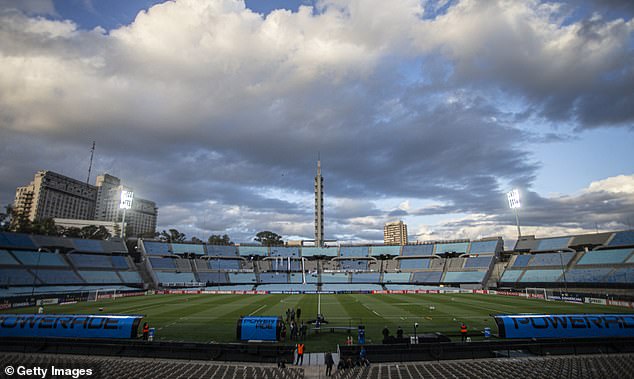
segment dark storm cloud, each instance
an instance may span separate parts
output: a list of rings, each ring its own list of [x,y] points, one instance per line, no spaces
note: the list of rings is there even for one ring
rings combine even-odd
[[[197,236],[229,230],[238,238],[248,238],[264,227],[281,231],[284,235],[311,236],[313,179],[317,154],[321,153],[326,192],[327,234],[354,239],[381,239],[383,223],[398,216],[458,213],[502,214],[504,192],[510,184],[530,189],[541,163],[529,151],[526,144],[568,140],[569,135],[542,125],[534,130],[527,126],[542,117],[581,128],[632,124],[632,80],[631,21],[588,17],[567,27],[550,20],[558,16],[531,3],[452,2],[432,19],[420,19],[417,2],[372,2],[364,12],[326,5],[319,13],[272,12],[265,18],[247,11],[234,1],[179,1],[141,12],[133,24],[109,32],[77,30],[73,23],[31,18],[14,10],[1,13],[0,134],[3,138],[0,159],[11,164],[1,167],[0,200],[11,202],[16,186],[27,184],[37,169],[49,169],[83,180],[87,171],[90,143],[98,141],[92,177],[105,171],[120,178],[140,196],[158,202],[161,227],[175,226]],[[391,198],[431,199],[441,205],[409,211],[379,209],[375,202]],[[536,195],[535,202],[547,210],[546,200]]]

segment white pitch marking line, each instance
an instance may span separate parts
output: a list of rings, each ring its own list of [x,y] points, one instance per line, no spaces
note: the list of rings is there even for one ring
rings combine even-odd
[[[376,315],[380,317],[382,317],[380,314],[373,310],[371,311]]]
[[[262,306],[251,313],[248,315],[251,316],[258,312],[262,309],[266,307],[266,305],[264,305]]]

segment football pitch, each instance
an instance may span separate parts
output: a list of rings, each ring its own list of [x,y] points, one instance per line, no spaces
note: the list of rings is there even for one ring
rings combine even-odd
[[[367,343],[382,343],[382,330],[387,327],[393,336],[400,325],[406,335],[414,335],[414,324],[419,323],[417,334],[438,332],[449,335],[454,341],[458,335],[460,323],[465,322],[473,339],[481,339],[484,327],[490,327],[493,334],[497,334],[497,328],[491,314],[538,313],[552,314],[571,313],[634,313],[634,310],[619,307],[590,304],[575,304],[507,296],[468,294],[317,294],[292,295],[272,294],[262,295],[199,294],[195,295],[152,295],[102,300],[63,305],[45,305],[45,312],[51,314],[142,314],[156,332],[156,339],[164,341],[236,342],[236,323],[240,316],[278,316],[285,318],[286,310],[301,308],[301,319],[306,322],[315,318],[318,310],[318,296],[320,296],[321,312],[331,326],[356,327],[361,324],[365,326]],[[334,351],[337,344],[344,344],[349,332],[345,331],[330,332],[324,328],[317,334],[309,324],[306,341],[306,352]],[[36,313],[33,307],[6,311],[1,313]],[[356,342],[356,330],[350,332]],[[286,345],[295,343],[288,340],[288,330]]]

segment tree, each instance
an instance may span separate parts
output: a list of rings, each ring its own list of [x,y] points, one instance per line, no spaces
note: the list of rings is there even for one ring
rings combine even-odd
[[[75,227],[67,227],[69,228],[60,227],[59,234],[61,236],[69,238],[81,238],[82,232],[81,228]]]
[[[45,218],[47,219],[37,220],[31,224],[31,228],[30,233],[41,235],[52,236],[58,236],[58,229],[55,224],[54,220],[51,218]]]
[[[198,244],[202,244],[203,242],[202,240],[195,236],[194,236],[192,237],[191,238],[191,242],[194,243]]]
[[[216,235],[212,235],[208,238],[208,242],[209,244],[220,245],[232,245],[234,244],[231,240],[229,236],[226,234],[222,235],[224,236]]]
[[[185,235],[184,233],[180,233],[178,230],[174,229],[169,229],[168,233],[164,230],[160,233],[159,237],[162,241],[167,242],[184,242],[185,240]]]
[[[106,227],[102,225],[97,227],[96,225],[90,225],[80,229],[79,237],[83,239],[87,239],[104,240],[110,238],[111,234]]]
[[[13,205],[9,204],[5,206],[6,211],[4,212],[0,212],[0,231],[9,231],[10,229],[13,211]]]
[[[261,231],[256,234],[255,241],[260,242],[264,246],[272,246],[283,245],[282,236],[270,231]]]

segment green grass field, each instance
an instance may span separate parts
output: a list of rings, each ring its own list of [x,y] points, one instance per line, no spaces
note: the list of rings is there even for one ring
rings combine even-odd
[[[386,325],[393,336],[398,326],[402,327],[406,335],[413,334],[413,324],[419,322],[418,333],[440,332],[452,336],[457,336],[460,322],[465,321],[474,339],[480,338],[483,328],[489,326],[494,334],[498,330],[489,314],[501,313],[634,313],[626,308],[587,304],[574,304],[504,296],[465,294],[391,294],[387,295],[339,294],[335,295],[321,295],[321,310],[331,325],[344,326],[366,325],[366,343],[381,343],[382,337],[381,332]],[[317,312],[318,295],[203,295],[155,295],[114,299],[65,305],[50,305],[45,307],[46,313],[55,314],[98,314],[100,306],[104,308],[103,313],[116,314],[143,314],[152,327],[156,328],[157,340],[215,342],[236,342],[236,322],[241,315],[283,316],[287,308],[301,307],[303,320],[313,319]],[[321,332],[317,334],[309,329],[306,345],[307,352],[334,350],[337,343],[343,344],[348,332]],[[35,313],[34,307],[2,312],[5,313]],[[353,335],[356,341],[356,331]]]

